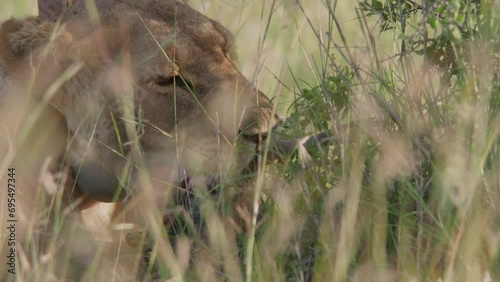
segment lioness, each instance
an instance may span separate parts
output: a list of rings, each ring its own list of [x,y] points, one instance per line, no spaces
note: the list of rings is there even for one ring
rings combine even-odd
[[[190,181],[211,183],[225,179],[242,171],[254,158],[258,144],[277,122],[272,103],[239,72],[230,57],[233,50],[233,38],[228,30],[177,0],[78,0],[55,21],[41,17],[8,20],[0,25],[0,98],[5,131],[0,148],[7,156],[1,168],[15,167],[18,172],[18,218],[18,243],[23,240],[46,200],[40,201],[41,185],[47,190],[46,183],[38,178],[40,171],[58,171],[64,174],[67,198],[65,205],[73,210],[92,210],[99,202],[146,203],[160,208],[175,188]],[[23,145],[9,146],[19,140]],[[21,105],[22,110],[8,110]],[[1,213],[3,225],[7,215]],[[33,142],[41,145],[31,149]],[[93,218],[84,222],[92,224]]]

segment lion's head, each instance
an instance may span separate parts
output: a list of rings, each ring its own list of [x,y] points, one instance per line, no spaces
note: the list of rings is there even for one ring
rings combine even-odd
[[[0,63],[15,80],[28,84],[28,78],[34,75],[26,69],[35,69],[32,89],[61,112],[73,137],[67,162],[79,176],[77,182],[82,190],[99,200],[110,201],[113,197],[118,181],[116,177],[124,174],[125,169],[133,172],[138,156],[135,151],[138,147],[144,153],[146,166],[160,169],[157,176],[168,182],[179,181],[179,172],[184,169],[189,174],[204,175],[214,178],[231,171],[238,171],[250,162],[258,142],[277,122],[270,99],[259,91],[238,71],[232,58],[234,45],[230,32],[216,22],[195,11],[182,2],[175,0],[96,0],[94,5],[89,1],[78,1],[62,15],[58,23],[36,18],[8,21],[0,27]]]

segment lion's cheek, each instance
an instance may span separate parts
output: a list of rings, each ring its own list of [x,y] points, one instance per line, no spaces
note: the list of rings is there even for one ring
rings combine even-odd
[[[232,140],[236,139],[245,109],[239,105],[238,106],[236,89],[228,87],[217,90],[211,97],[205,108],[206,109],[205,118],[216,133],[217,131],[226,138]]]
[[[216,178],[220,176],[224,176],[231,171],[234,170],[234,166],[236,161],[236,152],[233,147],[224,141],[220,142],[210,138],[203,140],[199,139],[190,141],[188,146],[186,147],[182,156],[183,164],[186,168],[190,176],[207,176]]]

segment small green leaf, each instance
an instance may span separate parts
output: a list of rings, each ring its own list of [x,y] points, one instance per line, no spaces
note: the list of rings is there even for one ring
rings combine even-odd
[[[439,5],[436,10],[437,13],[441,15],[442,14],[445,12],[446,8],[447,7],[443,4],[441,5]]]
[[[450,27],[450,32],[452,36],[456,43],[462,41],[462,35],[460,31],[457,27],[458,26],[453,25],[451,26]]]
[[[372,0],[372,6],[375,10],[380,12],[381,11],[383,10],[383,5],[380,1],[376,0]]]
[[[430,17],[427,19],[427,23],[434,29],[436,29],[437,24],[436,23],[436,18],[434,17]]]

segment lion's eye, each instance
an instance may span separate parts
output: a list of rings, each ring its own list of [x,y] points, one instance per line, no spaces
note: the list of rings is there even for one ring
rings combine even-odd
[[[175,79],[175,76],[171,77],[164,76],[160,76],[156,78],[154,82],[155,82],[156,85],[161,87],[165,87],[169,86],[173,84]]]
[[[184,78],[179,75],[174,75],[176,76],[159,76],[154,80],[154,84],[157,86],[162,88],[172,86],[188,88],[192,88],[193,86],[190,81],[187,80],[187,78]]]
[[[175,85],[179,87],[189,88],[189,89],[193,88],[193,85],[190,80],[186,77],[182,77],[179,75],[174,78],[175,82]]]

